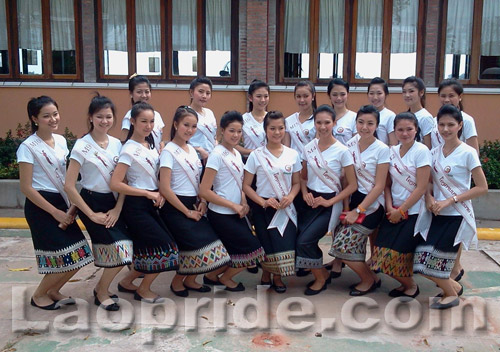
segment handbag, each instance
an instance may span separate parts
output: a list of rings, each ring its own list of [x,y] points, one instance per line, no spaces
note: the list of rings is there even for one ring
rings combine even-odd
[[[360,213],[362,214],[358,214],[358,218],[356,219],[355,223],[360,224],[362,224],[365,218],[366,218],[366,214],[364,213]],[[339,218],[342,223],[344,221],[347,214],[347,212],[341,212]]]

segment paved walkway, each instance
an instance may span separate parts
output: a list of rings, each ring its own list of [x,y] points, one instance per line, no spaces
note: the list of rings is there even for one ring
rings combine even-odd
[[[246,292],[232,293],[224,291],[209,294],[191,293],[188,299],[176,298],[168,289],[173,273],[162,273],[152,286],[154,290],[167,298],[165,304],[154,307],[133,300],[132,295],[119,293],[121,311],[108,313],[93,304],[92,290],[100,275],[100,270],[93,265],[86,266],[64,287],[62,292],[77,298],[77,306],[66,306],[56,311],[43,311],[30,306],[29,299],[40,279],[37,273],[29,231],[2,229],[0,233],[0,351],[158,351],[368,351],[372,352],[413,351],[500,351],[500,241],[480,241],[479,250],[464,251],[462,259],[466,272],[461,282],[466,287],[460,306],[443,312],[428,310],[429,297],[439,293],[439,289],[420,276],[415,277],[422,294],[410,303],[391,299],[386,294],[398,284],[382,274],[382,287],[372,294],[354,299],[348,296],[348,286],[357,281],[356,275],[348,269],[323,292],[316,296],[303,296],[303,289],[312,276],[285,278],[289,289],[282,295],[264,289],[255,290],[261,276],[243,272],[239,278],[246,287]],[[320,244],[326,255],[331,239],[325,237]],[[112,285],[112,291],[117,292],[116,283],[125,273],[125,268]]]

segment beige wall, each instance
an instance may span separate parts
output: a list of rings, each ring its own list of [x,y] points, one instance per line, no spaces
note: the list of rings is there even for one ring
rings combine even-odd
[[[58,102],[61,115],[61,134],[66,126],[75,134],[80,136],[86,132],[86,111],[91,98],[96,90],[102,95],[106,95],[115,102],[118,112],[118,119],[117,124],[110,133],[118,137],[122,117],[130,107],[130,99],[127,89],[53,88],[0,87],[0,94],[0,138],[4,137],[8,129],[14,130],[19,122],[24,124],[27,120],[26,105],[31,97],[42,95],[49,95]],[[500,94],[477,94],[467,93],[464,98],[465,111],[472,115],[475,119],[479,136],[479,141],[500,139]],[[187,90],[157,90],[153,91],[151,103],[161,114],[167,127],[164,133],[169,133],[172,117],[176,107],[189,103],[189,95]],[[246,107],[246,93],[242,91],[214,91],[212,99],[207,106],[212,109],[218,118],[227,110],[245,111]],[[297,109],[291,92],[276,92],[271,92],[270,109],[282,111],[286,115],[293,113]],[[355,111],[362,105],[367,103],[366,94],[359,92],[350,92],[348,106]],[[387,106],[395,112],[405,111],[405,106],[399,93],[392,93],[388,98]],[[439,105],[437,94],[431,92],[427,97],[427,108],[434,116],[437,112]],[[325,92],[318,92],[318,105],[330,102]]]

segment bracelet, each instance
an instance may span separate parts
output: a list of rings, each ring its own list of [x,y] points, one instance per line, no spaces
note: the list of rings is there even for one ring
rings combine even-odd
[[[398,208],[399,211],[403,218],[403,219],[407,219],[406,213],[404,211],[403,212],[401,208]]]
[[[363,208],[359,205],[358,204],[357,209],[359,209],[360,213],[365,213],[366,211],[367,210]]]
[[[456,196],[451,197],[453,198],[454,203],[458,203],[459,201],[458,202],[458,197]]]

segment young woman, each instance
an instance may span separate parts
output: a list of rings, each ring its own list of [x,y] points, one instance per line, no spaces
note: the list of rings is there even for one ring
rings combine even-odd
[[[141,283],[134,293],[134,299],[149,303],[161,303],[164,299],[151,290],[151,285],[160,272],[178,269],[178,253],[177,246],[159,216],[157,209],[163,206],[165,200],[158,191],[158,167],[159,153],[147,139],[154,127],[154,109],[148,103],[138,103],[133,106],[131,113],[131,126],[127,140],[121,150],[117,165],[111,179],[110,187],[112,191],[126,195],[123,207],[122,213],[133,241],[133,261],[135,270],[145,274]]]
[[[451,104],[460,110],[463,118],[463,130],[459,140],[465,142],[472,147],[477,150],[479,155],[479,149],[477,133],[474,118],[463,111],[462,98],[463,100],[463,87],[461,83],[454,79],[445,79],[440,84],[438,88],[438,93],[440,101],[442,105]],[[440,137],[436,122],[432,135],[432,144],[433,148],[444,143],[444,140]]]
[[[437,284],[443,291],[441,297],[429,306],[434,309],[444,309],[459,305],[459,297],[463,292],[463,286],[449,278],[461,243],[467,248],[473,240],[477,233],[471,199],[481,196],[487,192],[487,182],[476,150],[460,140],[460,134],[463,127],[463,119],[459,110],[451,105],[443,105],[437,115],[438,129],[445,143],[431,150],[432,158],[432,165],[431,169],[433,184],[428,189],[426,196],[426,206],[433,213],[432,222],[427,234],[423,236],[425,241],[416,248],[414,259],[414,272],[420,273]],[[475,186],[470,188],[472,175]]]
[[[259,80],[254,80],[250,85],[248,90],[249,112],[243,114],[243,120],[244,122],[242,132],[244,146],[240,146],[239,144],[235,147],[242,155],[247,156],[255,149],[265,145],[265,133],[263,127],[263,120],[267,112],[267,107],[269,103],[269,99],[270,89],[268,84]]]
[[[412,112],[403,112],[396,116],[394,122],[395,133],[399,144],[390,148],[390,165],[389,169],[390,177],[387,182],[385,193],[386,215],[380,227],[372,256],[372,270],[382,272],[394,278],[399,282],[400,286],[389,292],[389,296],[394,297],[404,296],[414,298],[419,294],[419,289],[413,278],[413,258],[415,249],[420,239],[419,232],[427,231],[430,225],[431,215],[426,211],[424,196],[429,181],[431,160],[431,154],[426,146],[416,141],[418,137],[418,120]]]
[[[387,108],[385,105],[386,99],[389,94],[388,85],[384,79],[377,77],[371,80],[368,86],[367,96],[370,104],[376,107],[380,115],[380,123],[377,129],[377,138],[389,146],[398,144],[394,131],[394,121],[395,113]]]
[[[200,190],[200,196],[209,201],[208,212],[208,219],[226,248],[231,258],[231,265],[218,280],[226,286],[226,290],[233,291],[244,291],[244,284],[233,282],[232,277],[246,268],[255,266],[258,261],[263,261],[264,251],[258,239],[253,236],[249,222],[246,216],[249,210],[245,195],[242,191],[243,171],[244,166],[240,153],[235,149],[241,138],[243,122],[243,118],[239,112],[229,111],[222,116],[220,124],[222,136],[222,142],[214,148],[208,159]]]
[[[329,105],[322,105],[314,112],[314,121],[318,139],[314,139],[304,147],[303,159],[302,176],[300,181],[302,194],[305,204],[298,219],[298,235],[296,245],[296,264],[298,268],[310,269],[314,275],[315,279],[305,291],[305,295],[316,295],[326,288],[329,276],[328,272],[323,266],[322,252],[318,245],[319,240],[328,232],[332,232],[336,227],[342,208],[342,201],[348,197],[356,190],[357,186],[352,157],[347,147],[336,140],[332,133],[335,123],[335,113]],[[345,174],[346,187],[342,189],[341,175]]]
[[[70,297],[63,296],[59,291],[68,280],[82,267],[92,262],[94,259],[89,246],[82,232],[74,221],[74,211],[67,211],[70,206],[69,200],[64,190],[64,183],[66,172],[66,158],[69,152],[64,137],[55,133],[58,129],[60,118],[57,103],[51,98],[47,96],[40,96],[29,101],[27,106],[28,116],[31,123],[33,134],[20,145],[17,151],[17,160],[19,164],[20,186],[21,190],[26,197],[25,210],[25,216],[31,232],[38,268],[38,272],[45,275],[31,297],[31,305],[46,310],[52,310],[59,309],[61,304],[75,304],[75,300]]]
[[[356,113],[347,108],[347,103],[349,91],[349,84],[338,77],[329,82],[327,89],[327,94],[335,111],[336,117],[336,123],[333,132],[336,139],[345,145],[356,133]]]
[[[303,152],[305,145],[315,138],[316,132],[314,127],[313,114],[316,107],[316,94],[314,85],[309,81],[300,81],[295,85],[294,94],[295,100],[300,110],[285,119],[287,133],[284,140],[285,145],[297,151],[300,156]]]
[[[266,254],[262,263],[263,272],[261,284],[271,284],[276,292],[283,293],[287,290],[282,280],[282,276],[295,275],[295,251],[297,216],[293,201],[300,189],[299,178],[299,173],[301,166],[299,155],[295,150],[287,147],[282,144],[285,133],[285,120],[281,112],[275,111],[269,111],[264,120],[264,127],[267,141],[266,146],[258,148],[251,153],[245,166],[245,173],[243,183],[243,191],[254,203],[252,211],[257,236],[264,249]],[[251,187],[254,177],[256,177],[256,191]],[[273,277],[271,282],[271,273]]]
[[[209,292],[210,288],[195,281],[197,274],[206,274],[203,279],[204,283],[210,285],[220,284],[218,276],[226,269],[230,259],[226,249],[204,215],[207,210],[207,201],[199,196],[199,186],[201,169],[202,165],[196,152],[192,145],[188,143],[196,132],[199,115],[192,109],[188,107],[179,107],[175,113],[171,130],[171,140],[162,151],[160,158],[160,190],[167,201],[164,207],[159,212],[178,243],[180,262],[178,272],[172,281],[171,289],[174,294],[183,297],[188,296],[188,290],[200,292]],[[227,279],[226,283],[231,285]]]
[[[89,127],[89,132],[82,138],[76,141],[72,151],[65,184],[65,189],[71,202],[79,209],[79,215],[87,230],[92,240],[92,247],[95,259],[94,264],[103,268],[102,276],[94,290],[95,304],[105,309],[114,311],[119,309],[119,305],[110,299],[117,297],[109,293],[109,286],[124,265],[132,263],[133,246],[122,217],[120,215],[123,206],[124,196],[120,194],[117,200],[109,187],[109,183],[117,161],[122,145],[118,139],[106,134],[115,122],[115,107],[112,101],[106,97],[97,95],[92,100],[89,106],[87,120]],[[81,177],[80,182],[83,188],[79,194],[76,188],[76,184],[79,173]],[[138,275],[136,271],[131,271],[126,281],[135,279]]]
[[[431,150],[431,134],[434,124],[433,117],[425,108],[425,98],[426,88],[422,79],[414,76],[410,76],[405,79],[402,86],[402,92],[404,101],[410,112],[414,113],[418,120],[418,124],[420,131],[420,140]]]
[[[129,91],[132,105],[141,102],[148,103],[151,98],[151,85],[149,79],[145,76],[135,74],[130,77],[129,84]],[[157,111],[154,111],[154,126],[151,132],[151,136],[147,136],[149,140],[154,143],[154,147],[160,152],[164,125],[165,126],[161,116]],[[131,122],[131,110],[129,110],[124,117],[122,121],[121,141],[125,142],[129,133]]]
[[[208,102],[211,98],[212,90],[212,83],[210,79],[205,77],[198,77],[191,82],[189,90],[191,101],[190,106],[197,114],[198,121],[196,130],[189,143],[194,147],[204,162],[207,160],[208,156],[217,144],[216,138],[217,132],[217,124],[213,111],[205,107]]]
[[[337,227],[329,254],[341,259],[361,278],[361,282],[352,286],[350,296],[360,296],[373,291],[379,286],[381,281],[377,279],[375,274],[370,270],[365,262],[367,238],[378,227],[384,215],[384,201],[383,192],[389,167],[389,147],[377,139],[374,135],[379,123],[379,114],[377,109],[369,104],[361,107],[357,114],[356,121],[356,129],[358,134],[346,144],[353,157],[355,171],[357,178],[358,189],[352,196],[348,207],[344,204],[346,211],[345,218],[341,225]]]

